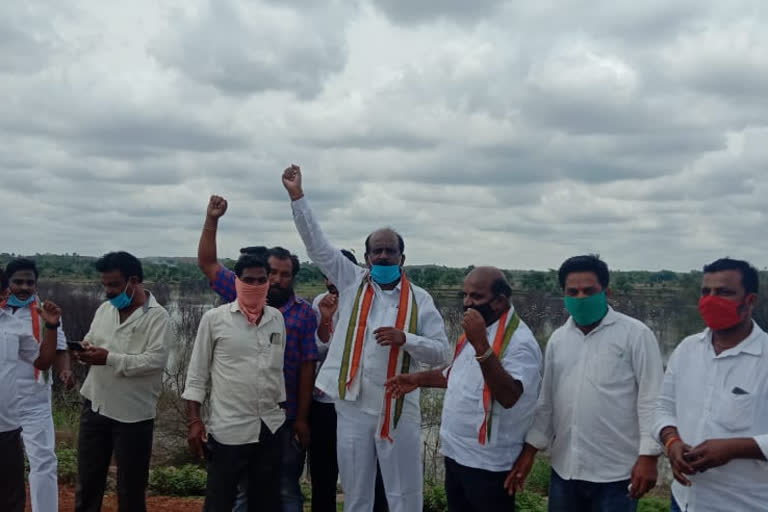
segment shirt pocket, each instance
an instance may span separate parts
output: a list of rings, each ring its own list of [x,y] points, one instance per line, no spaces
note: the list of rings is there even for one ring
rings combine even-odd
[[[269,342],[268,367],[275,369],[279,368],[282,369],[284,365],[284,355],[285,345],[284,340],[280,333],[274,332],[268,336]]]
[[[0,361],[14,362],[18,360],[18,348],[19,350],[18,344],[13,342],[12,337],[4,333],[0,333],[0,344],[2,344],[0,352]]]
[[[629,358],[630,356],[629,352],[616,345],[608,345],[599,348],[597,353],[592,354],[586,367],[587,377],[593,384],[599,387],[611,387],[625,383],[634,379],[634,376]]]
[[[755,399],[753,395],[749,393],[745,394],[736,394],[731,391],[722,391],[719,395],[717,400],[713,409],[713,420],[728,433],[744,432],[752,428],[755,404]]]

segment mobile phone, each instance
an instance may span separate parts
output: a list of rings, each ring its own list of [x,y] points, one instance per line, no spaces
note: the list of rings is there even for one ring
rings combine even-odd
[[[67,341],[67,345],[70,350],[77,351],[81,351],[86,350],[80,342],[73,342]]]

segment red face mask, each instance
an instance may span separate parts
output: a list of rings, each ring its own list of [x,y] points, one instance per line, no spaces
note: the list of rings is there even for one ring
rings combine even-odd
[[[722,297],[713,295],[708,295],[701,298],[699,302],[699,311],[706,325],[713,330],[721,330],[733,327],[743,320],[739,309],[745,303],[732,301]]]

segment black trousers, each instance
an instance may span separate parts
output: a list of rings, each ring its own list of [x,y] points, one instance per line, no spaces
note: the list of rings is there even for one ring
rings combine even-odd
[[[448,508],[448,512],[515,512],[515,497],[508,494],[503,485],[508,472],[493,472],[464,466],[445,456],[445,485]]]
[[[247,475],[247,497],[250,511],[280,512],[281,451],[280,430],[272,433],[262,421],[259,438],[259,442],[240,445],[227,445],[217,442],[211,434],[206,444],[207,468],[208,474],[204,512],[231,512],[235,503],[238,483]]]
[[[154,423],[153,419],[132,423],[125,423],[117,421],[92,411],[90,401],[86,399],[81,415],[78,445],[78,477],[75,502],[75,512],[100,512],[105,489],[108,470],[113,453],[117,463],[117,488],[119,512],[146,512],[146,490],[148,482]]]
[[[336,414],[334,405],[330,403],[324,403],[313,400],[310,411],[310,424],[312,439],[309,450],[309,465],[312,490],[312,512],[337,512],[336,500],[338,475],[336,427]],[[373,512],[388,512],[388,506],[381,473],[377,465],[375,496]]]
[[[0,509],[4,512],[24,512],[26,496],[24,473],[24,455],[21,437],[21,428],[12,431],[0,432]]]

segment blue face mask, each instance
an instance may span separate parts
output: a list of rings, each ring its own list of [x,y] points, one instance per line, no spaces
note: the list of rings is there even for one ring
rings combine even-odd
[[[35,299],[35,295],[31,295],[27,300],[23,301],[17,298],[14,294],[10,294],[7,301],[7,306],[19,308],[27,306],[32,303],[33,303]]]
[[[125,290],[120,294],[113,298],[109,299],[110,302],[116,309],[121,310],[129,306],[132,301],[133,294],[129,297],[126,292],[128,287],[127,283]]]
[[[379,265],[373,264],[370,269],[370,274],[373,281],[381,285],[391,284],[399,279],[401,275],[401,268],[397,265]]]

